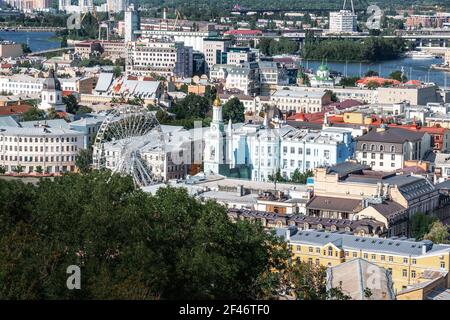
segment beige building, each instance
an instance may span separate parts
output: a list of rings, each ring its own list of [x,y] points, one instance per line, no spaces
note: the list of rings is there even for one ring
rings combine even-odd
[[[445,53],[445,59],[444,61],[445,65],[450,66],[450,49],[447,49]]]
[[[16,43],[7,41],[2,41],[4,42],[0,42],[0,57],[3,58],[15,58],[20,56],[23,55],[23,51],[22,46],[20,43]]]
[[[332,167],[316,169],[314,179],[314,196],[306,205],[307,214],[324,218],[357,220],[362,219],[372,219],[382,222],[388,230],[387,236],[400,235],[408,235],[408,219],[417,212],[430,213],[439,205],[439,194],[433,185],[426,179],[422,177],[370,170],[369,166],[349,162],[345,162]]]
[[[378,103],[383,104],[388,104],[401,103],[408,100],[411,105],[426,105],[430,102],[442,102],[442,98],[439,92],[439,88],[435,85],[425,85],[417,86],[413,85],[409,86],[407,85],[397,87],[382,87],[378,88]]]
[[[226,52],[231,45],[231,39],[225,38],[208,38],[203,40],[203,51],[208,68],[210,68],[214,65],[224,63],[219,59],[221,59],[222,53]]]
[[[276,106],[279,110],[288,112],[289,111],[294,111],[297,113],[310,113],[321,112],[325,106],[331,103],[331,95],[324,90],[326,89],[316,90],[312,91],[305,87],[278,87],[278,90],[269,98],[272,105]]]

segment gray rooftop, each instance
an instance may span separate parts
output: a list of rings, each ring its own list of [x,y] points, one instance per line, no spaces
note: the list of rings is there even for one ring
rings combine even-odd
[[[390,238],[385,239],[381,238],[363,237],[345,234],[330,233],[310,230],[303,231],[299,231],[290,237],[290,243],[308,244],[314,246],[323,246],[331,243],[337,247],[346,250],[359,250],[383,253],[388,254],[397,254],[417,257],[423,255],[422,250],[422,245],[427,247],[426,255],[450,251],[450,245],[438,244],[434,244],[430,241],[427,240],[419,241],[406,240]]]

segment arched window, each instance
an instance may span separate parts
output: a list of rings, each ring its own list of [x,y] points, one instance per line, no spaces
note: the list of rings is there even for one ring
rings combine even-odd
[[[382,145],[380,145],[379,148],[380,151],[384,151],[384,146]]]
[[[367,149],[367,145],[365,144],[366,143],[362,144],[362,150],[366,150]]]
[[[370,147],[370,150],[373,151],[375,150],[375,146],[373,143]]]
[[[391,146],[390,150],[392,154],[393,153],[395,152],[395,146]]]
[[[333,256],[333,249],[330,245],[328,248],[328,256]]]

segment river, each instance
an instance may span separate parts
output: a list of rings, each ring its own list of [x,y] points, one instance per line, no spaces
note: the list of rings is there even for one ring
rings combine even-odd
[[[429,68],[433,64],[441,64],[444,60],[436,58],[423,60],[408,58],[404,58],[395,60],[385,61],[378,63],[351,63],[331,62],[327,63],[330,70],[342,73],[343,75],[352,76],[363,76],[369,69],[378,72],[383,77],[388,77],[393,71],[400,70],[404,66],[404,72],[408,79],[414,79],[426,82],[433,82],[441,86],[445,86],[447,76],[447,87],[450,86],[450,72],[446,72],[441,70],[433,70]],[[303,61],[303,66],[314,70],[315,71],[321,63],[321,61]]]
[[[56,41],[52,39],[56,34],[53,32],[16,32],[10,31],[8,32],[4,31],[0,31],[0,39],[12,41],[19,43],[26,43],[30,47],[32,51],[41,51],[60,47],[60,41]]]

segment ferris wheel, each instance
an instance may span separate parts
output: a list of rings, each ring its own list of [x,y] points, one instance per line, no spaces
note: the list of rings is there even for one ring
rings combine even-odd
[[[130,175],[133,179],[136,186],[141,187],[157,183],[159,181],[152,173],[151,169],[142,154],[143,147],[150,143],[163,143],[161,128],[155,115],[142,106],[130,105],[123,105],[110,111],[101,125],[94,142],[93,151],[93,169],[99,169],[106,168],[111,170],[113,174],[117,173],[125,175]]]

